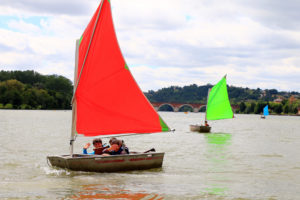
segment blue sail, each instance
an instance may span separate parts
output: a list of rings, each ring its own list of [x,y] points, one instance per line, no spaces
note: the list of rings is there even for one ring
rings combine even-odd
[[[269,105],[266,105],[263,110],[263,112],[264,116],[265,116],[269,115],[268,106]]]

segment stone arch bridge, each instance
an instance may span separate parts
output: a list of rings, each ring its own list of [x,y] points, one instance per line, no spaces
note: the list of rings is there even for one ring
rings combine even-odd
[[[167,105],[171,107],[172,107],[172,108],[174,112],[178,112],[183,106],[187,106],[192,108],[193,110],[193,112],[199,112],[201,108],[206,107],[206,104],[194,103],[178,103],[162,102],[151,102],[152,106],[154,107],[157,112],[162,106]]]
[[[174,112],[178,112],[183,106],[188,106],[192,108],[193,112],[198,112],[204,107],[206,107],[206,104],[196,103],[179,103],[163,102],[151,102],[152,106],[154,107],[157,112],[162,106],[167,105],[171,106]],[[233,112],[234,111],[240,107],[237,105],[232,105]]]

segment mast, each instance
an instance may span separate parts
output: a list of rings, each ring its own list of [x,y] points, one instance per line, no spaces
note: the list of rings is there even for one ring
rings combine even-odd
[[[70,155],[72,158],[73,154],[73,142],[75,141],[76,131],[76,98],[73,98],[75,99],[71,102],[72,104],[72,122],[71,129],[70,146]],[[74,83],[78,82],[77,81],[78,67],[78,62],[79,46],[80,40],[76,40],[76,44],[75,61],[74,79]],[[76,88],[74,86],[73,96],[75,96],[75,90]]]
[[[99,11],[97,15],[97,18],[94,25],[93,31],[86,54],[85,55],[84,61],[82,65],[80,73],[77,79],[78,71],[78,62],[79,52],[80,40],[76,40],[76,46],[75,61],[74,80],[74,87],[73,96],[71,101],[72,109],[72,125],[71,129],[70,148],[70,155],[72,158],[73,154],[73,144],[75,140],[76,136],[76,121],[77,117],[76,104],[76,100],[75,96],[80,79],[85,63],[87,57],[89,52],[90,46],[92,42],[93,38],[96,28],[100,15],[103,4],[103,0],[101,2],[101,3]]]
[[[211,88],[209,88],[208,91],[207,97],[207,101],[205,113],[205,123],[207,120],[207,107],[209,96],[209,94],[211,90]]]

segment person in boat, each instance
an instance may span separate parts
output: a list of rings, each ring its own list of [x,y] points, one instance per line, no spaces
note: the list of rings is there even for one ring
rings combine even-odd
[[[108,148],[108,146],[104,146],[103,147],[101,138],[95,138],[93,141],[94,151],[92,153],[88,153],[87,150],[90,146],[90,143],[87,143],[83,148],[83,154],[87,154],[94,155],[92,154],[100,155],[102,154],[104,149]]]
[[[209,126],[208,122],[206,120],[205,122],[205,126]]]
[[[121,145],[120,150],[121,148],[121,153],[119,154],[129,154],[129,150],[127,146],[125,145],[124,140],[121,140]]]
[[[113,138],[110,139],[109,144],[110,142],[110,147],[103,150],[103,154],[101,154],[105,156],[110,155],[116,155],[121,154],[122,150],[121,145],[122,147],[122,142],[119,140],[113,137]]]

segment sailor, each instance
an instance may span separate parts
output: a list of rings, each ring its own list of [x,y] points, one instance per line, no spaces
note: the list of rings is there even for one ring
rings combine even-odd
[[[110,147],[106,149],[103,150],[103,155],[116,155],[121,153],[121,141],[115,138],[111,138],[109,142],[110,143]]]
[[[108,148],[108,146],[104,146],[103,147],[101,138],[95,138],[93,141],[94,151],[92,153],[88,153],[87,150],[90,146],[90,143],[87,143],[83,148],[83,154],[88,154],[92,155],[95,154],[100,155],[102,154],[104,149],[107,148]]]
[[[120,150],[120,154],[129,154],[129,150],[127,146],[125,145],[124,140],[119,140],[121,141]]]
[[[208,121],[205,121],[205,126],[209,126],[210,125],[206,122]]]

